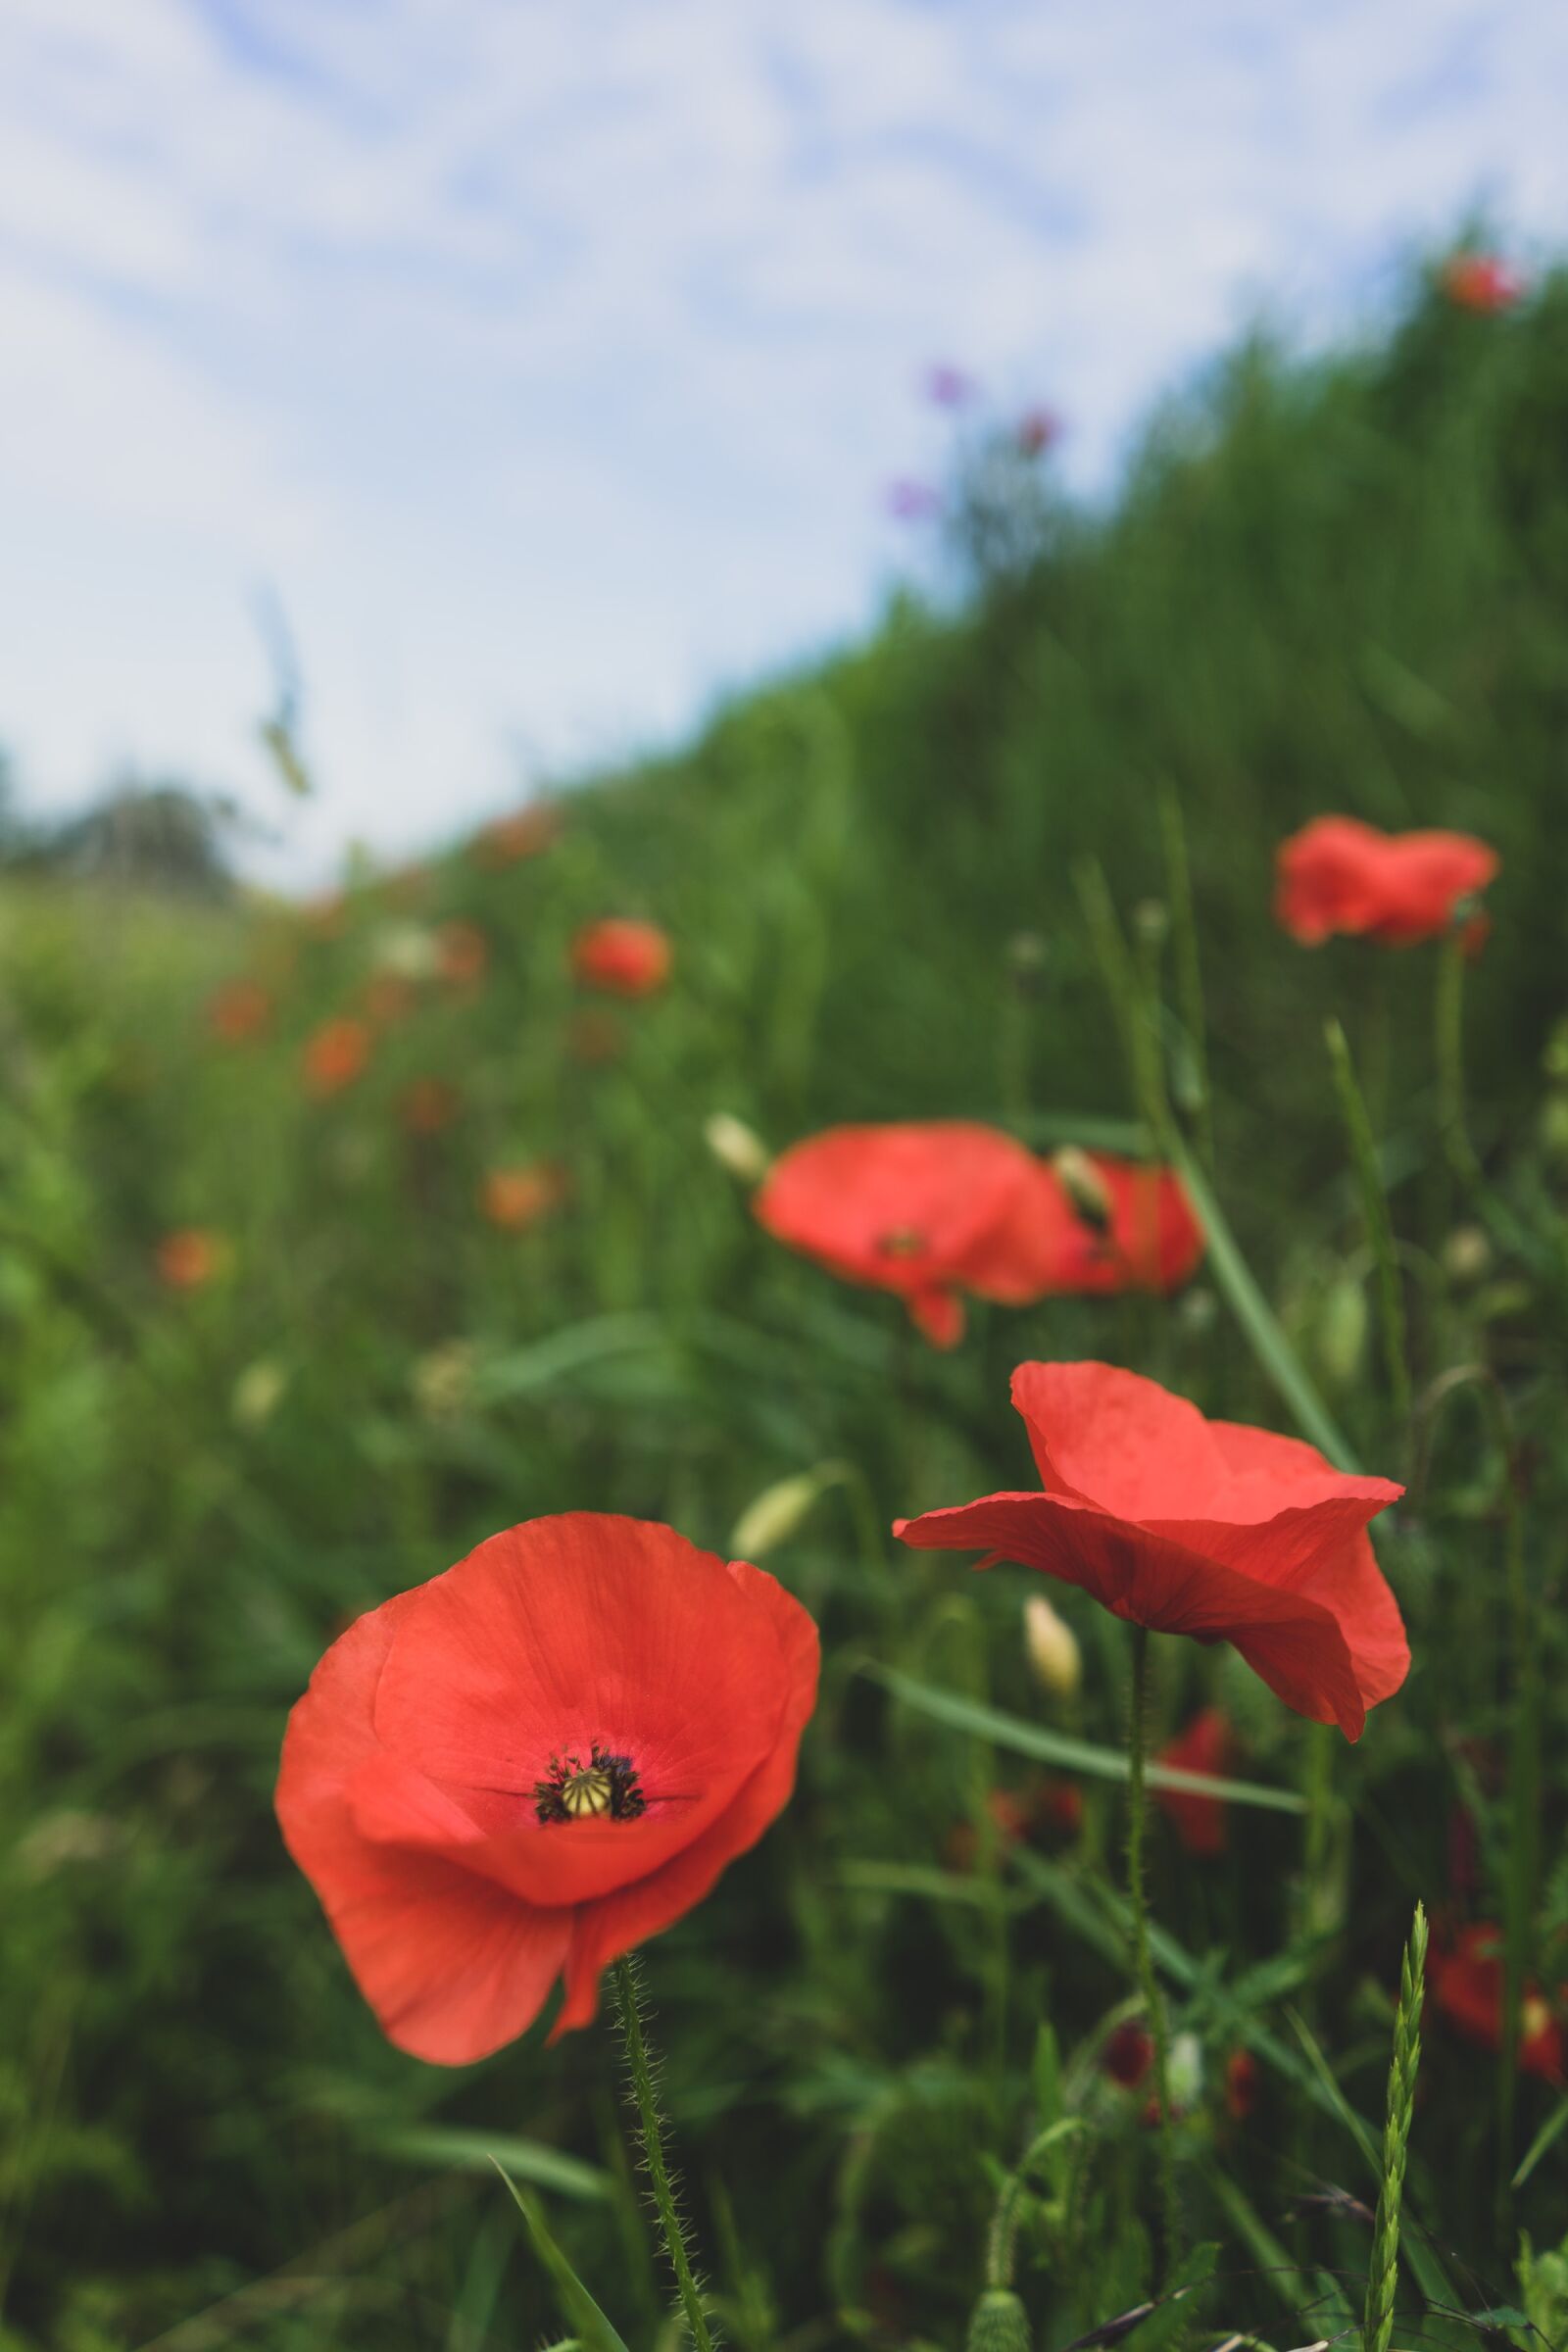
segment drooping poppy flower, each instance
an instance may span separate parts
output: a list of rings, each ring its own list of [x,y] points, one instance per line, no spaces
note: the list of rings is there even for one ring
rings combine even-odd
[[[1359,1739],[1368,1709],[1400,1688],[1410,1655],[1397,1605],[1376,1563],[1365,1524],[1403,1492],[1386,1479],[1343,1476],[1305,1442],[1242,1424],[1213,1421],[1150,1379],[1098,1362],[1022,1364],[1013,1375],[1012,1400],[1025,1420],[1044,1492],[1000,1494],[897,1524],[896,1534],[918,1548],[985,1551],[982,1568],[1009,1558],[1079,1587],[1129,1623],[1231,1644],[1284,1703],[1312,1720],[1338,1723],[1348,1739]]]
[[[223,984],[213,994],[208,1006],[208,1022],[213,1035],[224,1044],[239,1044],[258,1036],[266,1029],[270,1018],[272,1006],[270,992],[256,979],[240,977]]]
[[[304,1051],[304,1069],[307,1088],[317,1098],[326,1098],[343,1090],[362,1074],[371,1054],[372,1036],[364,1022],[351,1016],[338,1016],[320,1025],[308,1040]]]
[[[1041,1247],[1046,1189],[1040,1164],[1024,1147],[998,1131],[966,1121],[839,1126],[782,1152],[754,1198],[756,1215],[768,1232],[846,1278],[900,1295],[919,1329],[938,1347],[955,1346],[964,1330],[960,1291],[1014,1304],[1039,1296],[1047,1284]]]
[[[672,966],[672,949],[667,935],[655,923],[630,918],[606,918],[586,924],[575,936],[571,952],[571,970],[578,981],[612,994],[635,998],[655,993],[666,983]]]
[[[1327,816],[1315,819],[1280,847],[1277,856],[1275,914],[1282,927],[1301,945],[1316,946],[1335,933],[1369,936],[1389,945],[1405,945],[1443,935],[1452,926],[1458,906],[1490,884],[1500,864],[1496,853],[1473,836],[1434,829],[1392,836],[1348,816]]]
[[[1202,1708],[1185,1729],[1159,1750],[1157,1762],[1178,1770],[1220,1779],[1228,1776],[1235,1754],[1235,1736],[1228,1718],[1218,1707]],[[1154,1787],[1155,1800],[1170,1818],[1187,1852],[1211,1859],[1224,1851],[1228,1841],[1228,1808],[1222,1800],[1188,1791]]]
[[[505,1231],[524,1231],[560,1200],[564,1188],[561,1172],[542,1163],[493,1168],[486,1173],[480,1190],[481,1206],[490,1223]]]
[[[1187,1282],[1202,1258],[1205,1240],[1178,1176],[1173,1170],[1074,1148],[1057,1152],[1042,1169],[1043,1186],[1035,1251],[1043,1272],[1039,1295],[1068,1294],[1106,1295],[1135,1289],[1168,1293]]]
[[[441,925],[434,936],[440,976],[455,986],[473,987],[483,978],[489,962],[489,941],[480,926],[463,918],[456,918]]]
[[[800,1738],[815,1702],[819,1644],[808,1613],[764,1571],[702,1551],[666,1526],[604,1514],[574,1513],[524,1523],[491,1539],[447,1572],[361,1617],[329,1647],[288,1721],[275,1802],[286,1846],[318,1893],[356,1981],[391,2040],[434,2064],[468,2064],[519,2035],[540,2013],[559,1976],[566,1989],[554,2034],[590,2023],[603,1968],[690,1910],[778,1815],[792,1791]]]
[[[1443,287],[1449,300],[1459,307],[1483,315],[1497,315],[1515,307],[1524,295],[1525,283],[1520,272],[1495,254],[1466,253],[1453,256],[1443,270]]]
[[[399,1122],[409,1134],[429,1136],[441,1133],[454,1122],[460,1106],[458,1090],[449,1080],[425,1073],[411,1080],[399,1094],[397,1108]]]
[[[170,1288],[187,1291],[203,1288],[218,1272],[222,1261],[222,1244],[219,1237],[207,1229],[191,1227],[172,1230],[162,1237],[156,1247],[155,1261],[160,1278]]]
[[[1428,1958],[1427,1979],[1437,2011],[1461,2034],[1494,2052],[1501,2048],[1503,1996],[1502,1931],[1495,1923],[1476,1923],[1464,1928],[1449,1945],[1435,1944]],[[1517,2063],[1521,2071],[1557,2085],[1564,2082],[1564,2025],[1533,1981],[1523,1987]]]
[[[560,830],[560,814],[551,803],[540,802],[488,823],[473,839],[473,856],[482,866],[492,870],[501,869],[540,853],[554,841]]]

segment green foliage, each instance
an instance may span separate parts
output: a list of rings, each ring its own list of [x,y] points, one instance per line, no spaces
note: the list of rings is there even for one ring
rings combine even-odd
[[[362,880],[330,914],[7,878],[0,908],[0,2297],[6,2352],[258,2342],[316,2352],[595,2340],[568,2274],[637,2347],[660,2341],[666,2302],[623,2143],[608,2035],[542,2036],[457,2075],[416,2065],[384,2044],[274,1832],[270,1799],[284,1714],[342,1625],[520,1517],[587,1505],[665,1518],[714,1549],[764,1499],[769,1565],[822,1622],[824,1686],[790,1812],[649,1955],[667,2053],[663,2088],[715,2328],[743,2348],[960,2344],[982,2296],[1015,2296],[1035,2342],[1065,2344],[1149,2306],[1125,2340],[1231,2329],[1296,2344],[1357,2325],[1333,2278],[1362,2274],[1398,1951],[1417,1896],[1434,1912],[1434,1962],[1465,1919],[1507,1923],[1509,1998],[1562,1982],[1568,1769],[1549,1697],[1568,1674],[1561,1595],[1568,1509],[1568,1009],[1561,959],[1568,832],[1557,819],[1568,713],[1568,287],[1553,279],[1516,316],[1481,321],[1422,295],[1382,344],[1307,366],[1252,343],[1159,419],[1113,508],[1047,522],[962,615],[898,603],[864,645],[734,702],[685,754],[568,795],[557,843],[510,867],[456,847],[421,874]],[[1179,2302],[1156,2303],[1157,2135],[1105,2051],[1138,2011],[1116,1858],[1124,1810],[1125,1629],[1054,1588],[1085,1659],[1081,1691],[1048,1701],[1031,1677],[1018,1617],[1028,1579],[896,1547],[892,1519],[1033,1478],[1006,1377],[1030,1354],[1130,1362],[1227,1417],[1295,1429],[1379,1472],[1404,1472],[1401,1403],[1365,1333],[1398,1309],[1414,1398],[1411,1492],[1376,1537],[1410,1627],[1416,1669],[1352,1752],[1289,1716],[1226,1652],[1162,1642],[1150,1654],[1149,1958],[1169,2022],[1174,2179],[1192,2238],[1220,2254]],[[704,1132],[721,1110],[777,1146],[835,1118],[998,1117],[1031,1142],[1140,1148],[1164,1129],[1210,1231],[1209,1260],[1185,1297],[978,1307],[959,1350],[927,1351],[888,1298],[853,1290],[769,1243]],[[1422,2294],[1452,2311],[1562,2227],[1561,2091],[1465,2035],[1434,1999],[1402,2199],[1402,2257]],[[1486,952],[1443,1004],[1445,1054],[1462,1023],[1465,1085],[1438,1054],[1435,951],[1293,947],[1271,921],[1271,858],[1284,833],[1335,808],[1389,825],[1465,825],[1501,851]],[[301,1086],[301,1050],[457,918],[490,943],[482,985],[416,978],[354,1085],[320,1100]],[[1160,1744],[1202,1704],[1223,1704],[1239,1736],[1224,1855],[1189,1856],[1161,1803]],[[670,989],[639,1004],[588,1003],[566,976],[575,926],[604,912],[653,914],[676,942]],[[542,1161],[564,1171],[564,1197],[528,1231],[498,1230],[478,1206],[485,1171]],[[160,1284],[155,1246],[181,1225],[222,1235],[227,1255],[203,1289]],[[1352,1169],[1320,1040],[1341,1022],[1375,1160]],[[245,973],[270,992],[267,1032],[224,1046],[207,1020],[213,988]],[[405,1089],[434,1074],[457,1092],[450,1126],[410,1131]],[[473,2167],[480,2147],[514,2170],[534,2233]]]

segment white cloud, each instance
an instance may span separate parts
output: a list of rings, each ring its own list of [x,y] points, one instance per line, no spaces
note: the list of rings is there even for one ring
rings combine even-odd
[[[1028,0],[10,0],[0,15],[0,492],[9,517],[0,575],[0,735],[19,742],[37,792],[78,796],[112,754],[195,766],[273,805],[249,727],[267,682],[245,603],[259,575],[276,578],[304,642],[313,745],[331,795],[288,856],[318,862],[355,831],[404,845],[507,793],[515,737],[555,760],[682,723],[723,675],[855,622],[891,557],[878,483],[934,462],[937,426],[910,399],[923,361],[952,355],[1009,397],[1042,396],[1068,413],[1079,475],[1102,479],[1133,416],[1262,299],[1319,330],[1413,241],[1445,232],[1479,190],[1524,234],[1550,241],[1568,211],[1568,149],[1559,134],[1568,19],[1547,0],[1193,0],[1048,10]]]

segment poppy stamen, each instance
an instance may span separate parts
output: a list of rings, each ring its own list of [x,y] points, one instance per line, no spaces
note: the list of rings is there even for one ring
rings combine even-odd
[[[876,1246],[881,1254],[892,1257],[908,1258],[921,1254],[927,1247],[925,1238],[918,1230],[908,1227],[898,1227],[890,1230],[880,1237]]]
[[[606,1752],[596,1740],[586,1766],[575,1753],[563,1758],[552,1756],[548,1777],[534,1784],[535,1815],[542,1824],[605,1816],[617,1820],[634,1819],[646,1811],[647,1800],[640,1788],[638,1772],[626,1755]]]

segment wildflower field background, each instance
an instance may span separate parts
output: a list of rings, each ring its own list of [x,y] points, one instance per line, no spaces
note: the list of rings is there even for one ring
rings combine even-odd
[[[1152,1375],[1213,1413],[1325,1441],[1409,1491],[1374,1534],[1411,1633],[1412,1672],[1353,1747],[1287,1713],[1227,1650],[1154,1642],[1155,1740],[1223,1711],[1228,1773],[1276,1798],[1151,1825],[1156,1960],[1171,2017],[1177,2173],[1198,2291],[1143,2317],[1133,2342],[1352,2339],[1362,2315],[1400,1955],[1419,1897],[1460,1992],[1426,2007],[1395,2343],[1561,2340],[1568,2313],[1568,2138],[1558,1984],[1568,1977],[1562,1721],[1568,1304],[1568,281],[1492,317],[1424,287],[1378,345],[1309,364],[1250,343],[1156,423],[1113,510],[1087,515],[1044,493],[1012,532],[976,459],[956,486],[962,610],[906,600],[865,645],[736,700],[681,757],[603,780],[322,906],[191,905],[24,874],[0,877],[0,2313],[17,2352],[525,2346],[566,2333],[555,2288],[485,2157],[500,2157],[630,2345],[679,2340],[628,2164],[609,2031],[526,2042],[452,2073],[386,2044],[278,1837],[270,1801],[284,1716],[345,1624],[518,1519],[584,1507],[656,1518],[723,1552],[736,1530],[821,1625],[824,1678],[793,1805],[644,1961],[691,2218],[723,2337],[744,2348],[962,2343],[1005,2177],[1040,2132],[1063,2124],[1014,2199],[1013,2279],[1043,2345],[1090,2338],[1154,2293],[1154,2146],[1121,1886],[1126,1629],[1060,1586],[895,1544],[893,1519],[1033,1479],[1007,1378],[1024,1359],[1096,1357]],[[929,1348],[891,1297],[844,1284],[766,1235],[710,1131],[720,1112],[778,1149],[837,1121],[971,1117],[1035,1146],[1149,1152],[1163,1103],[1199,1172],[1208,1255],[1180,1294],[972,1306],[960,1346]],[[1270,913],[1278,843],[1321,812],[1476,833],[1501,856],[1482,952],[1291,942]],[[1022,1603],[1048,1591],[1082,1650],[1075,1693],[1031,1673]],[[604,918],[658,925],[670,969],[585,960],[572,942]],[[1528,2034],[1517,2067],[1502,2055],[1494,1928],[1510,1941]],[[1355,1107],[1324,1034],[1338,1020],[1374,1146],[1357,1176]],[[1378,1198],[1395,1236],[1380,1286]]]

